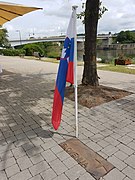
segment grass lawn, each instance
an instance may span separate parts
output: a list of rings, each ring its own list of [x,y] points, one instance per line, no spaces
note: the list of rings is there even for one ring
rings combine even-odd
[[[23,58],[30,60],[37,60],[47,62],[55,63],[59,63],[59,60],[55,59],[57,58],[52,58],[44,57],[40,59],[36,58],[33,56],[26,56]],[[82,66],[84,63],[81,61],[79,61],[77,62],[78,66]]]
[[[128,68],[128,66],[124,65],[117,65],[115,66],[111,64],[108,65],[100,67],[97,68],[100,70],[112,71],[116,72],[125,73],[131,74],[135,74],[135,69]]]
[[[113,64],[109,64],[99,63],[98,62],[97,67],[99,70],[111,71],[118,72],[122,73],[135,74],[135,69],[131,69],[127,67],[129,66],[119,65],[114,66]],[[60,63],[58,62],[60,61],[55,58],[46,58],[42,57],[40,61],[55,63]],[[32,56],[25,56],[25,59],[34,60],[40,60]],[[85,64],[81,61],[78,61],[78,66],[82,66]]]
[[[59,61],[55,58],[48,58],[44,57],[40,59],[36,58],[33,56],[25,56],[24,59],[31,60],[43,61],[46,62],[59,63]]]

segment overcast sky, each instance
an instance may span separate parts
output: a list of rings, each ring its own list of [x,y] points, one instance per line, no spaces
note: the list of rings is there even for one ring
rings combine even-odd
[[[28,13],[21,17],[18,17],[4,24],[3,27],[7,28],[9,35],[10,39],[18,39],[19,35],[17,31],[15,30],[20,30],[22,38],[22,39],[27,38],[31,37],[29,36],[41,37],[57,35],[65,34],[70,17],[71,13],[72,5],[78,5],[77,13],[78,12],[80,12],[82,2],[85,2],[85,0],[3,0],[1,1],[26,5],[29,6],[39,7],[43,8],[43,10],[39,10]],[[98,26],[98,33],[106,33],[110,32],[115,33],[119,32],[122,30],[134,30],[135,28],[135,0],[102,0],[102,3],[108,10],[99,21]],[[80,20],[77,20],[77,33],[81,33],[84,32],[84,27]]]

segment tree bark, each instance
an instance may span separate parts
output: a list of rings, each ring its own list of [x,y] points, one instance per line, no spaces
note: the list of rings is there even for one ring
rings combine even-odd
[[[85,19],[85,48],[84,65],[84,69],[83,73],[82,84],[88,85],[97,86],[99,85],[97,72],[96,59],[96,48],[97,30],[98,21],[99,11],[99,0],[87,0],[86,2]]]

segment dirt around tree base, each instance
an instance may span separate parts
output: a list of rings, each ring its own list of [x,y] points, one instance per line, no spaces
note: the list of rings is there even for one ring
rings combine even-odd
[[[126,91],[109,87],[103,86],[94,87],[89,85],[85,86],[83,85],[79,85],[78,88],[78,103],[89,108],[100,105],[101,104],[112,101],[113,100],[119,99],[126,96],[130,95],[131,93]],[[66,97],[73,101],[74,101],[74,87],[66,87],[65,96]]]

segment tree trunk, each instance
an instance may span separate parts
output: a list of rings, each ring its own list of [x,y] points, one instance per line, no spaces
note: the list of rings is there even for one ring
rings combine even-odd
[[[85,19],[85,48],[84,65],[84,69],[83,73],[82,84],[95,86],[99,85],[97,72],[96,59],[96,48],[97,30],[98,19],[99,11],[99,0],[87,0],[86,2]]]

